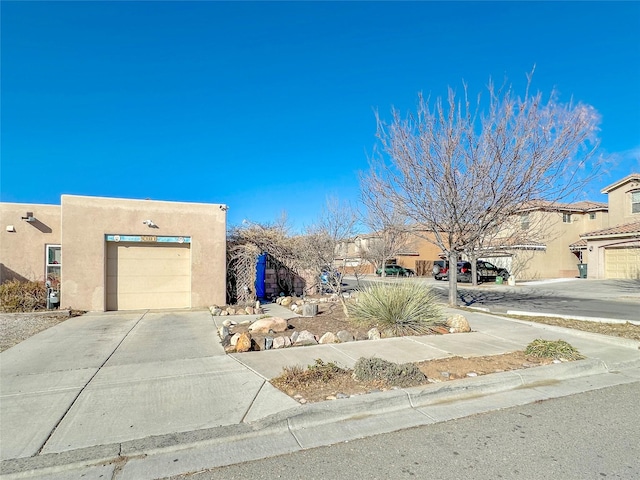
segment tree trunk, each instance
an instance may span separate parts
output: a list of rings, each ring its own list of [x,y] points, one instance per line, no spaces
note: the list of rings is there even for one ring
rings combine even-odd
[[[453,307],[457,306],[457,252],[451,250],[449,253],[449,268],[448,272],[449,286],[449,305]]]

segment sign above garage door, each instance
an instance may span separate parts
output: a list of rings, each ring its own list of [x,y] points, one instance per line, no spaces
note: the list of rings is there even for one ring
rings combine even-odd
[[[132,242],[155,243],[177,243],[181,244],[186,243],[191,243],[191,237],[187,236],[167,236],[145,235],[130,235],[108,234],[105,236],[107,242]]]

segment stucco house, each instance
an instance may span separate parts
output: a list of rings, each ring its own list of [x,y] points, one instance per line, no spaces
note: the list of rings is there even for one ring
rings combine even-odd
[[[604,188],[601,192],[608,195],[609,213],[609,225],[604,228],[587,232],[581,235],[580,242],[585,253],[588,266],[588,278],[640,279],[640,174],[634,173]]]
[[[197,308],[226,303],[226,205],[62,195],[60,205],[48,205],[13,203],[0,203],[0,283],[15,278],[22,280],[48,280],[60,290],[60,305],[77,309],[93,311],[180,308]]]

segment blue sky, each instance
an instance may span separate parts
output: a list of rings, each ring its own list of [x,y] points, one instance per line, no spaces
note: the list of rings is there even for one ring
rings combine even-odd
[[[463,78],[475,92],[484,89],[490,76],[501,82],[506,76],[518,88],[535,63],[534,89],[547,93],[556,87],[561,97],[590,104],[602,115],[601,148],[613,157],[604,176],[584,195],[593,200],[606,201],[599,189],[630,173],[640,171],[640,2],[444,2],[323,2],[1,2],[2,71],[0,200],[7,202],[59,204],[61,194],[67,194],[229,204],[229,225],[239,224],[244,219],[261,222],[274,220],[285,210],[295,228],[307,225],[317,216],[328,194],[352,201],[358,197],[357,172],[367,169],[367,155],[375,145],[375,109],[385,117],[393,105],[404,111],[415,107],[418,92],[441,97],[449,85],[459,89]]]

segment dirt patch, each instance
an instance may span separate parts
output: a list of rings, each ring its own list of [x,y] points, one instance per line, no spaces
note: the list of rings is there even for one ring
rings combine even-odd
[[[515,318],[528,321],[578,330],[630,339],[640,341],[640,326],[628,322],[624,323],[614,323],[616,324],[566,319],[560,318],[519,316],[509,315],[503,315],[511,318]]]
[[[369,393],[385,391],[395,387],[380,381],[372,382],[362,382],[353,378],[351,370],[346,369],[329,376],[303,376],[301,371],[295,371],[290,375],[283,375],[272,380],[271,383],[285,393],[303,403],[331,400]],[[427,383],[439,383],[469,377],[533,367],[550,364],[553,360],[549,358],[542,359],[527,356],[522,350],[501,355],[465,358],[461,357],[452,357],[415,363],[428,379]],[[292,381],[293,377],[297,377],[298,381]]]

